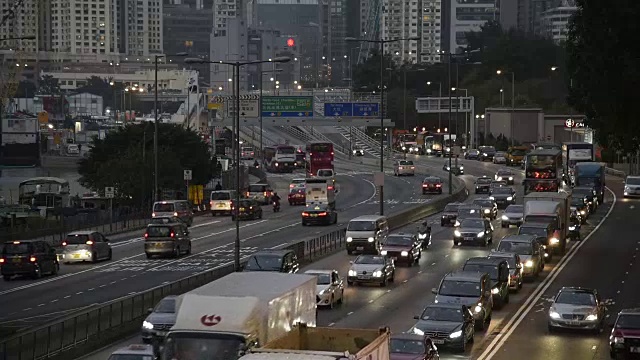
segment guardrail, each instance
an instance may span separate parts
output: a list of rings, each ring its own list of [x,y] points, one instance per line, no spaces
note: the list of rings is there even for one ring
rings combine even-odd
[[[618,170],[611,168],[607,167],[605,168],[605,172],[608,176],[609,175],[617,177],[626,178],[627,174],[623,171]]]
[[[75,313],[32,329],[26,330],[0,342],[0,360],[71,359],[79,357],[139,331],[142,323],[148,314],[147,309],[154,307],[161,299],[169,295],[182,294],[233,272],[233,265],[229,263],[216,268],[196,274],[174,282],[156,287],[140,293],[116,299],[98,306]],[[346,227],[342,227],[314,238],[290,244],[286,248],[294,250],[302,263],[309,263],[342,250],[346,243]],[[468,195],[468,191],[461,180],[456,178],[454,195],[444,197],[433,202],[396,213],[388,217],[390,228],[395,229],[440,212],[449,202],[462,200]]]

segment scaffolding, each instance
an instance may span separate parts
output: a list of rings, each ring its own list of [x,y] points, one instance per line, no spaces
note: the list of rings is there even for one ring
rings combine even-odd
[[[24,0],[14,0],[13,4],[7,9],[3,10],[0,26],[1,27],[8,23],[11,31],[5,35],[0,35],[0,38],[8,38],[9,40],[1,41],[0,45],[9,51],[4,55],[4,65],[7,71],[2,71],[3,76],[0,80],[1,87],[0,90],[0,111],[4,109],[9,110],[8,107],[11,103],[18,88],[21,73],[23,69],[22,62],[25,50],[23,42],[27,40],[20,39],[33,34],[24,34],[25,27],[28,26],[30,18],[34,15],[28,11],[21,11],[24,4]]]

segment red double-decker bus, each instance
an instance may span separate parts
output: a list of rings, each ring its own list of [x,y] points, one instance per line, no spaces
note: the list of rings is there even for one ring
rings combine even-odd
[[[310,175],[315,176],[320,169],[334,169],[334,152],[333,143],[329,142],[321,142],[311,142],[307,144],[306,149],[306,154],[307,152],[309,166],[307,170]]]

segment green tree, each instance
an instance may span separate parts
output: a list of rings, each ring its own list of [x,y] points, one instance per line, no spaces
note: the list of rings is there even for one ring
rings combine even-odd
[[[363,91],[378,91],[380,87],[380,53],[376,50],[372,50],[371,55],[361,64],[356,67],[353,73],[354,83],[354,88]],[[385,54],[383,58],[384,64],[384,69],[383,74],[385,78],[383,80],[386,87],[389,88],[390,74],[398,68],[398,64],[394,61],[391,55]]]
[[[44,75],[39,79],[38,84],[39,88],[38,89],[39,93],[43,95],[60,95],[61,91],[58,79],[50,75]]]
[[[36,93],[37,89],[34,83],[30,81],[24,81],[24,80],[19,82],[17,90],[14,96],[16,98],[33,98]]]
[[[634,90],[640,80],[640,45],[635,39],[635,32],[629,30],[631,25],[636,23],[640,12],[640,2],[631,0],[619,0],[612,7],[610,3],[577,0],[578,11],[570,20],[568,39],[566,43],[568,55],[568,77],[573,81],[568,102],[577,109],[587,115],[586,124],[595,130],[595,135],[598,143],[625,151],[635,151],[640,145],[640,124],[636,119],[637,94]]]
[[[95,191],[102,191],[105,187],[114,186],[120,196],[131,198],[133,204],[144,204],[151,200],[153,185],[153,169],[154,165],[153,150],[153,124],[147,123],[126,126],[110,133],[103,139],[94,137],[89,156],[79,161],[80,181],[82,185]],[[190,169],[194,172],[191,184],[206,184],[213,178],[215,169],[215,159],[212,160],[209,147],[195,132],[178,125],[168,124],[158,124],[158,156],[159,160],[158,181],[160,189],[180,190],[184,187],[183,170]]]

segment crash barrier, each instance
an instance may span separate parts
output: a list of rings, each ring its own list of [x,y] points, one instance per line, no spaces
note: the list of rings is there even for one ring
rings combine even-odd
[[[608,176],[609,175],[617,177],[626,178],[627,174],[623,171],[618,170],[611,168],[607,167],[605,168],[605,172]]]
[[[182,294],[226,275],[234,271],[232,263],[225,265],[132,295],[127,296],[59,318],[46,324],[23,331],[6,339],[0,340],[0,360],[73,359],[90,353],[95,350],[136,333],[141,329],[142,321],[146,318],[149,308],[153,308],[161,299],[169,295]],[[346,243],[346,227],[341,227],[320,236],[290,244],[285,247],[294,251],[302,263],[309,263],[342,250]],[[440,212],[448,202],[463,200],[469,193],[461,180],[455,178],[453,196],[447,196],[429,203],[398,212],[388,216],[390,227],[394,229],[410,224],[420,219]]]

